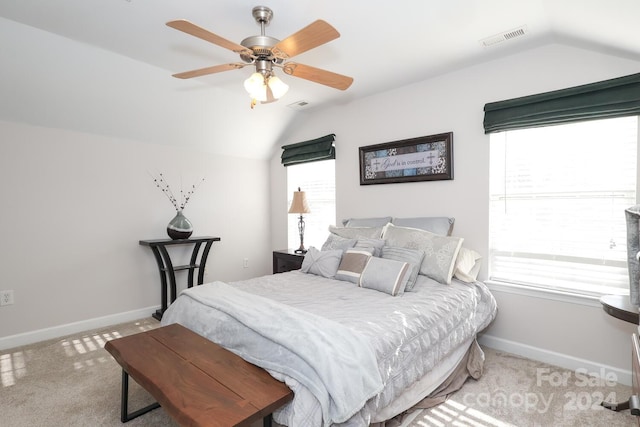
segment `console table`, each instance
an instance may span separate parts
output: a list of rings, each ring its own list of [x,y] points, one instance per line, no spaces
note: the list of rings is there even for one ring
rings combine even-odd
[[[189,288],[193,286],[194,272],[198,268],[198,286],[203,283],[205,268],[208,255],[213,242],[220,241],[220,237],[214,237],[207,236],[203,237],[193,237],[185,239],[168,239],[140,240],[138,244],[150,247],[153,253],[158,266],[161,280],[161,308],[151,315],[156,319],[161,320],[164,313],[170,303],[174,302],[177,296],[175,271],[188,270],[188,280],[187,285]],[[193,244],[194,246],[189,264],[185,265],[174,266],[167,250],[167,246],[180,245],[186,244]],[[198,257],[200,249],[203,244],[205,245],[198,263]],[[170,296],[169,304],[167,297],[168,288],[169,284]]]

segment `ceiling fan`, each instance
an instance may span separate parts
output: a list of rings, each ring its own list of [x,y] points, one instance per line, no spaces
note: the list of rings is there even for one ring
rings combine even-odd
[[[185,20],[178,20],[167,22],[168,26],[230,50],[240,55],[241,62],[223,64],[175,74],[172,76],[183,79],[187,79],[232,70],[240,69],[248,65],[254,65],[256,71],[243,83],[252,98],[252,109],[257,101],[267,103],[275,101],[286,93],[288,86],[274,75],[274,67],[281,68],[285,74],[300,78],[341,90],[345,90],[353,83],[353,78],[310,66],[288,61],[293,57],[340,37],[337,30],[323,20],[318,20],[281,41],[265,34],[265,28],[274,16],[272,10],[264,6],[253,7],[252,15],[261,28],[261,34],[245,38],[239,45]]]

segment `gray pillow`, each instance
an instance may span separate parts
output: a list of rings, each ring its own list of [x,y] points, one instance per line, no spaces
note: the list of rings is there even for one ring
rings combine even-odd
[[[304,273],[308,273],[330,278],[334,278],[341,260],[343,252],[342,250],[319,251],[314,247],[310,247],[305,255],[302,263],[301,270]]]
[[[385,233],[383,237],[388,245],[424,251],[425,255],[420,268],[420,274],[427,276],[443,284],[450,284],[454,272],[455,262],[464,239],[456,237],[449,237],[413,228],[397,227],[390,223],[385,229]]]
[[[411,291],[415,285],[420,268],[425,255],[424,251],[398,247],[388,246],[383,246],[381,253],[381,258],[390,259],[409,263],[411,267],[410,275],[407,281],[405,289],[406,292]]]
[[[358,284],[359,282],[361,274],[373,252],[373,248],[366,249],[364,248],[354,248],[348,249],[344,252],[334,279],[347,281]]]
[[[383,226],[392,221],[392,217],[388,216],[389,217],[364,218],[351,218],[343,220],[343,225],[346,227],[378,227]]]
[[[395,226],[415,228],[446,236],[451,236],[455,220],[453,217],[415,217],[413,218],[393,218],[392,222]]]
[[[354,246],[357,242],[357,239],[350,239],[343,237],[341,237],[335,234],[329,234],[328,238],[324,243],[321,248],[322,251],[333,250],[339,249],[343,251]]]
[[[329,232],[337,235],[344,238],[354,239],[365,238],[370,238],[377,239],[381,238],[384,227],[383,226],[373,227],[343,227],[329,226]]]
[[[353,248],[374,248],[373,256],[379,257],[381,253],[382,248],[386,242],[382,239],[359,238]]]
[[[393,296],[399,295],[403,293],[405,289],[407,281],[410,275],[410,267],[409,263],[383,258],[371,257],[363,271],[360,278],[359,286],[363,288],[371,289],[386,293]]]

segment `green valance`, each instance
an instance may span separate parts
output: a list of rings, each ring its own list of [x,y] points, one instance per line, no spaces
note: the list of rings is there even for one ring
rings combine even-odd
[[[331,159],[335,159],[335,148],[333,144],[335,140],[335,134],[330,134],[319,138],[282,146],[283,152],[281,158],[281,163],[286,166]]]
[[[575,122],[588,120],[640,115],[640,73],[570,88],[486,104],[484,108],[484,128],[486,133]]]

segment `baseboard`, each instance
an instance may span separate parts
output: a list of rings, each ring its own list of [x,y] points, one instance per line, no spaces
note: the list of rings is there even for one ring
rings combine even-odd
[[[76,333],[140,319],[151,316],[160,306],[154,306],[115,314],[71,323],[4,337],[0,337],[0,350],[4,350],[34,343],[58,338]]]
[[[585,370],[590,373],[600,373],[604,372],[606,376],[610,372],[614,373],[618,383],[632,386],[632,371],[609,366],[603,365],[599,363],[544,349],[513,341],[507,340],[489,335],[484,334],[477,339],[480,344],[497,350],[502,351],[574,371],[579,370]]]

